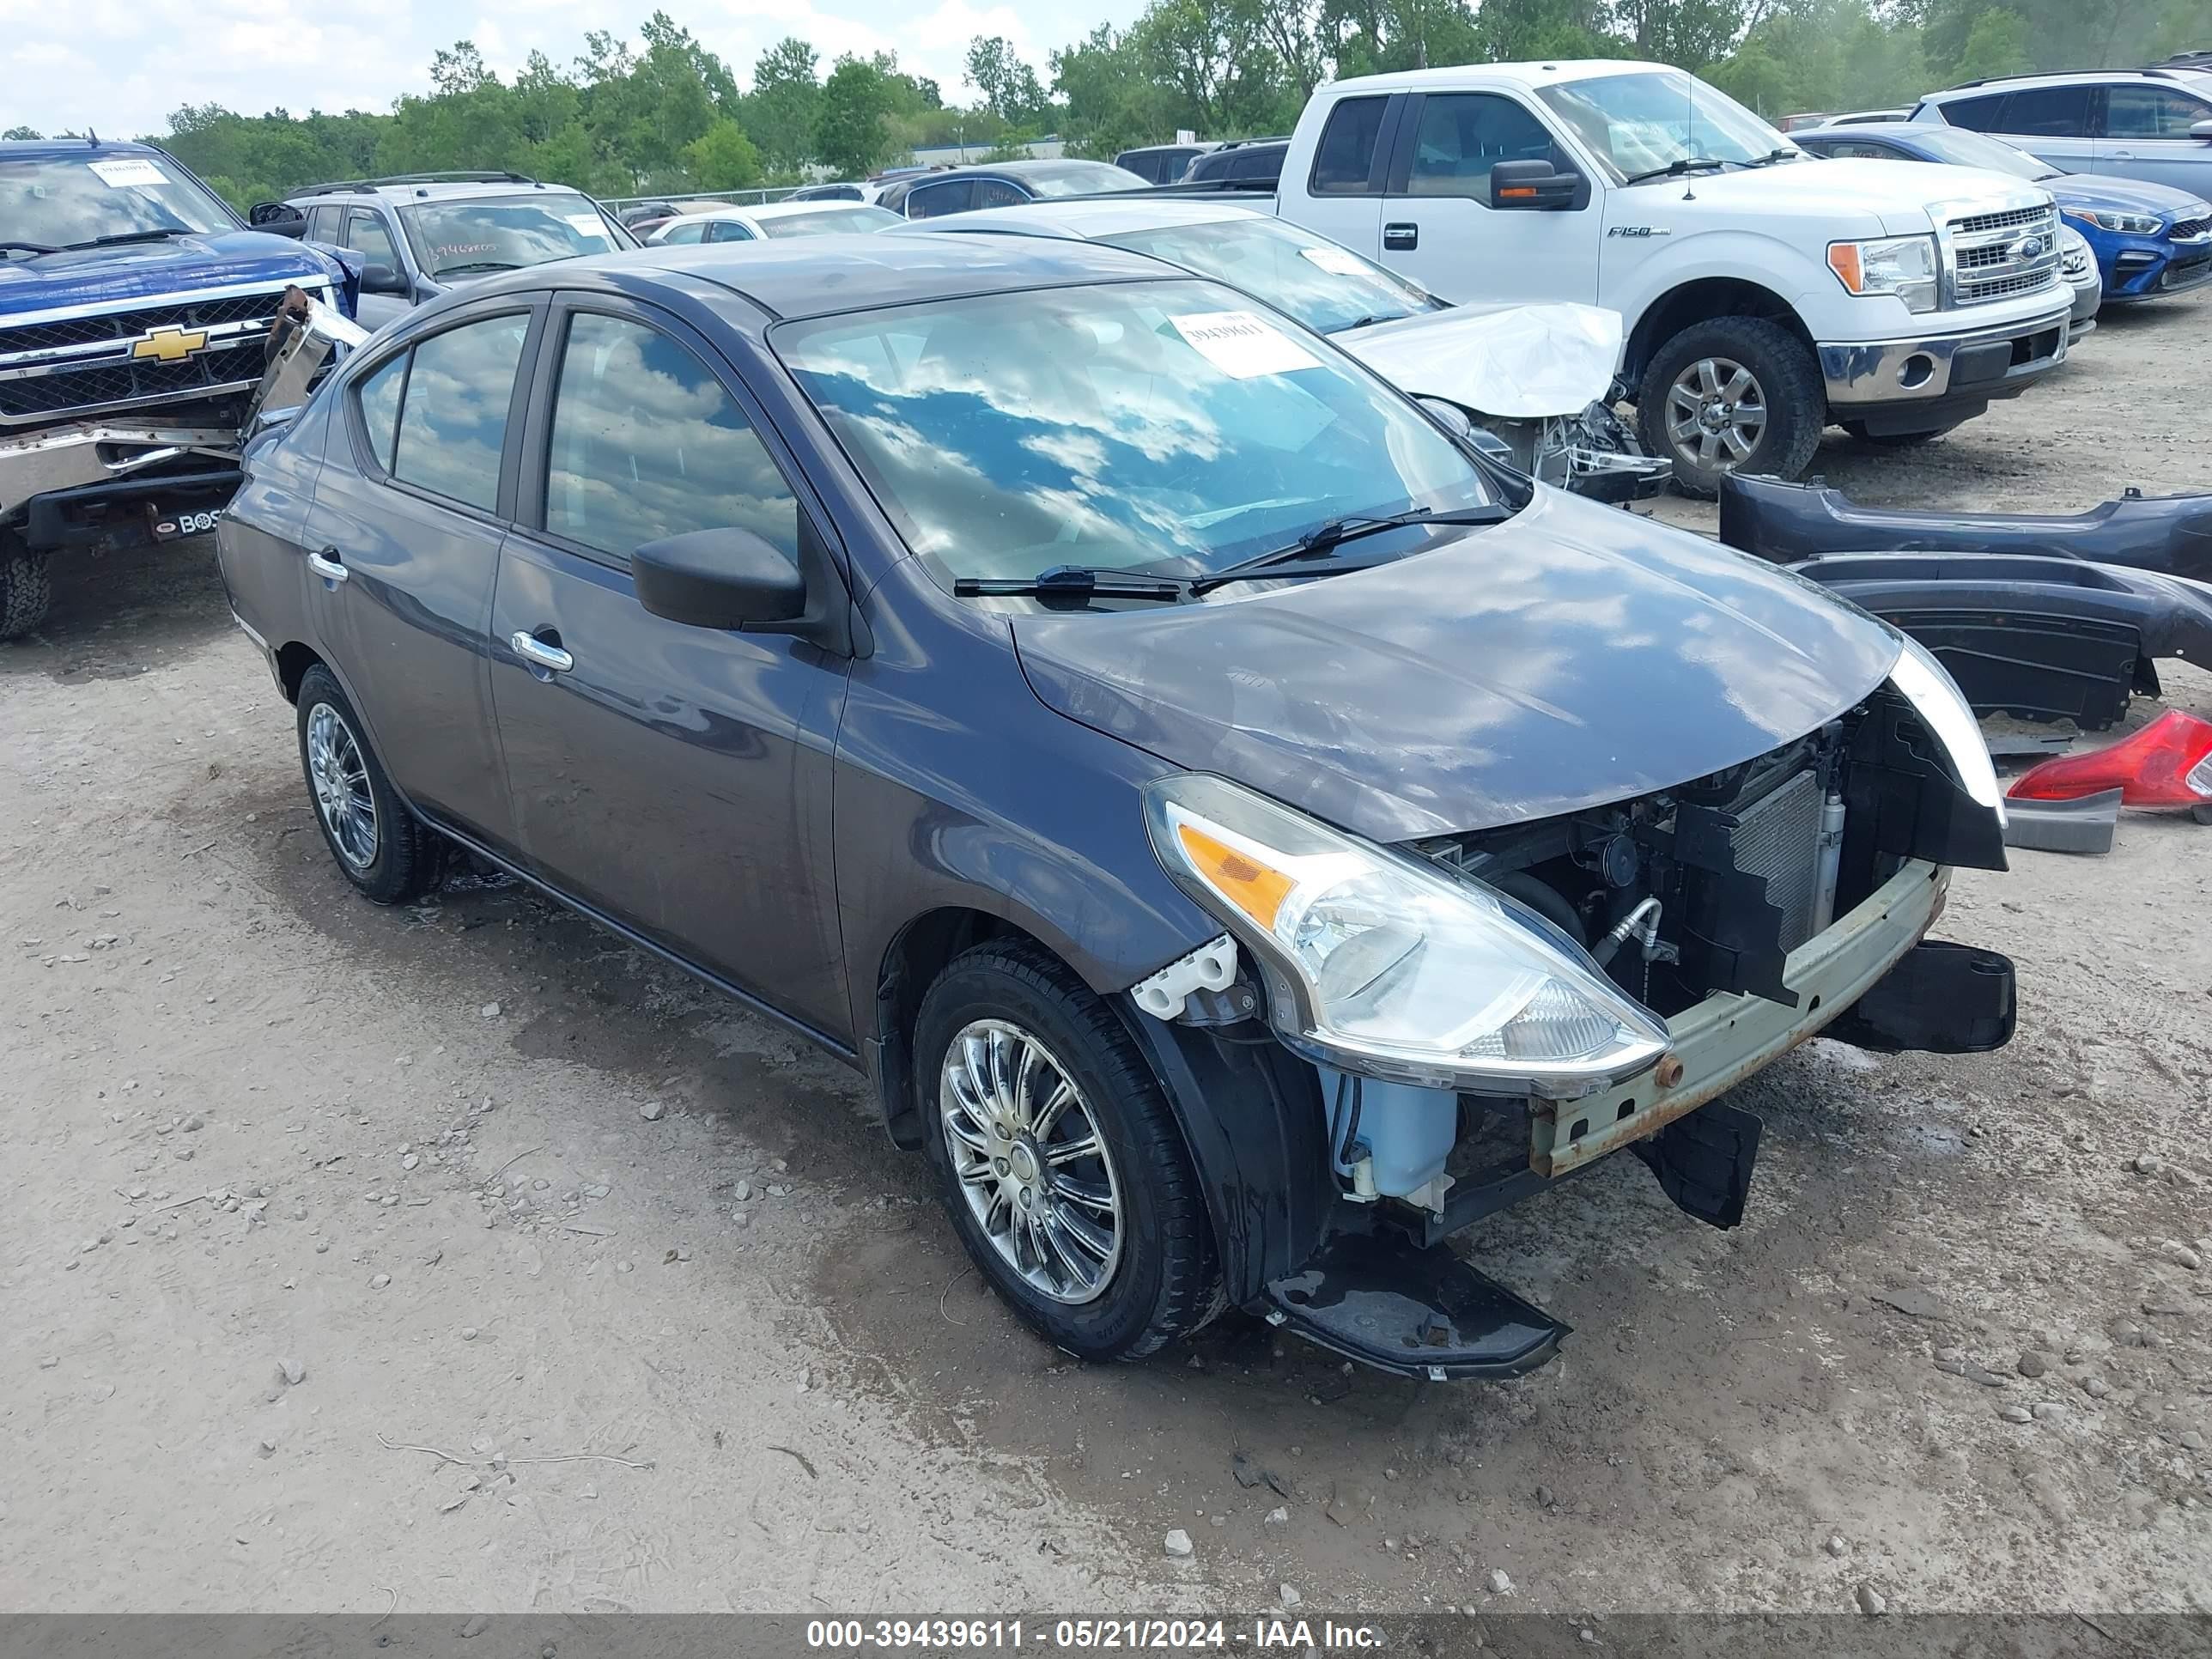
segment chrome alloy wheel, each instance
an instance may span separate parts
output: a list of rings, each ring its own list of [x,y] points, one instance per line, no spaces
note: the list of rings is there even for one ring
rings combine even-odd
[[[328,703],[318,703],[309,714],[307,732],[307,762],[309,778],[323,821],[335,846],[349,864],[364,870],[376,860],[380,844],[378,816],[360,744],[344,719]]]
[[[1036,1036],[1008,1022],[987,1018],[967,1024],[948,1045],[940,1075],[940,1119],[947,1152],[963,1196],[994,1249],[1033,1290],[1059,1303],[1081,1305],[1104,1292],[1121,1255],[1125,1218],[1115,1169],[1091,1106],[1059,1061]]]
[[[1746,367],[1725,357],[1703,357],[1685,366],[1668,390],[1664,409],[1665,428],[1672,445],[1681,457],[1703,467],[1727,470],[1747,459],[1763,435],[1769,418],[1762,387]]]

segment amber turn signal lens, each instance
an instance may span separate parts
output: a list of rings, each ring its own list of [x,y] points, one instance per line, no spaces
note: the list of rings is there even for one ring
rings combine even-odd
[[[1176,828],[1184,852],[1195,870],[1206,882],[1262,928],[1270,929],[1295,884],[1290,876],[1259,862],[1186,821]]]

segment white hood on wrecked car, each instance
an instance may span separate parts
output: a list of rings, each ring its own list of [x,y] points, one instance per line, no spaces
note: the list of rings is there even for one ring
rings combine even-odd
[[[1607,396],[1622,353],[1623,322],[1618,312],[1575,302],[1463,307],[1336,333],[1332,341],[1411,394],[1439,398],[1486,414],[1509,419],[1532,419],[1576,413]]]

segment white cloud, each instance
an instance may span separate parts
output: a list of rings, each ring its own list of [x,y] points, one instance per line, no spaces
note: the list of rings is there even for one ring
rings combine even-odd
[[[388,109],[401,93],[426,90],[433,53],[457,39],[473,38],[496,71],[509,76],[537,49],[563,66],[580,52],[586,31],[608,28],[633,40],[655,0],[477,0],[465,10],[412,1],[383,7],[302,9],[295,0],[94,0],[64,7],[42,0],[0,0],[0,29],[9,72],[0,82],[0,127],[23,124],[46,132],[89,127],[110,137],[161,131],[177,106],[214,102],[244,113]],[[825,10],[805,0],[659,0],[672,15],[726,61],[744,85],[759,53],[788,34],[811,40],[825,69],[842,52],[896,52],[902,67],[937,80],[947,97],[965,100],[964,53],[975,35],[1004,34],[1048,82],[1048,52],[1081,38],[1103,17],[1126,24],[1143,0],[1042,0],[1020,7],[978,0],[941,0],[927,14],[900,0],[843,0]]]

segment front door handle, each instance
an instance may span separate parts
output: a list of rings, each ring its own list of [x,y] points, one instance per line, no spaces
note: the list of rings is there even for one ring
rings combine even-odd
[[[547,643],[526,632],[518,631],[511,635],[509,643],[517,654],[526,663],[553,673],[565,673],[574,667],[574,656],[557,646]]]
[[[317,553],[308,555],[307,562],[310,569],[327,581],[338,584],[348,580],[349,573],[339,560],[337,549],[331,547]]]
[[[2128,150],[2118,150],[2112,153],[2110,159],[2114,159],[2124,161],[2131,161],[2135,159],[2134,154]]]
[[[1382,245],[1387,251],[1409,251],[1418,248],[1419,228],[1417,224],[1410,222],[1395,222],[1383,225]]]

